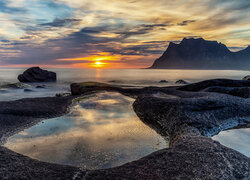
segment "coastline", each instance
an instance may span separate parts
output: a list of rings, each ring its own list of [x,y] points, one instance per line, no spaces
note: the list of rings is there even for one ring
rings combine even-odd
[[[0,102],[0,107],[5,107],[9,105],[6,109],[1,109],[0,113],[6,117],[14,114],[25,120],[23,108],[15,104],[23,104],[29,105],[32,110],[27,111],[31,122],[36,123],[46,118],[57,117],[66,113],[76,97],[104,90],[109,91],[116,91],[125,95],[136,97],[136,100],[133,105],[134,110],[141,120],[158,132],[163,132],[169,135],[170,139],[170,148],[164,149],[153,153],[143,158],[118,167],[100,170],[89,170],[83,171],[76,167],[57,165],[52,165],[56,167],[63,167],[65,174],[70,168],[71,177],[86,179],[100,179],[98,178],[113,179],[122,178],[127,179],[131,178],[140,179],[151,179],[153,177],[174,179],[178,177],[187,178],[198,178],[205,177],[225,179],[231,178],[236,179],[240,177],[247,178],[250,176],[250,159],[238,152],[223,146],[209,137],[223,130],[230,128],[234,128],[250,123],[250,119],[244,118],[250,115],[249,106],[250,101],[248,99],[221,93],[201,91],[196,92],[179,90],[180,87],[161,87],[130,88],[128,89],[110,85],[101,86],[97,85],[87,87],[82,84],[75,84],[81,88],[77,88],[77,96],[25,99],[9,102]],[[53,173],[49,175],[47,167],[50,167],[49,162],[41,171],[39,163],[43,163],[13,152],[1,146],[0,147],[5,154],[14,154],[22,162],[23,158],[31,162],[36,161],[38,164],[30,173],[39,169],[37,173],[46,173],[51,177],[56,178]],[[246,85],[241,81],[234,81],[234,88],[238,88]],[[190,87],[196,88],[202,86],[202,81],[201,83],[183,86],[190,90]],[[34,101],[41,102],[40,107],[31,106]],[[8,174],[10,178],[20,173],[18,169],[12,174]],[[55,108],[52,112],[48,105],[52,106],[51,102],[55,103]],[[62,173],[60,178],[63,179],[67,175]],[[231,105],[234,105],[235,110],[231,112]],[[17,131],[25,127],[21,125],[20,129],[12,128]],[[6,169],[5,165],[1,164],[0,168]],[[240,112],[241,117],[235,119],[238,114]],[[8,159],[9,164],[16,164]],[[1,155],[0,160],[7,158]],[[214,83],[210,81],[210,86],[214,86]],[[182,167],[182,171],[178,171],[178,167]],[[29,166],[24,161],[22,165]],[[30,109],[26,105],[25,109]],[[26,126],[33,125],[27,123]],[[215,85],[218,86],[217,80]],[[41,111],[41,107],[45,108]]]

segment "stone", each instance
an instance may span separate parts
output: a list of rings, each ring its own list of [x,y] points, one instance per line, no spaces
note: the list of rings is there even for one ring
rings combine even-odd
[[[250,75],[246,76],[241,80],[250,80]]]
[[[24,89],[24,92],[32,92],[34,90],[29,89],[25,88],[27,89]]]
[[[49,71],[41,69],[40,67],[31,67],[18,76],[18,80],[21,82],[55,82],[56,80],[56,73],[54,72]]]
[[[202,91],[207,92],[215,92],[224,94],[228,94],[234,96],[236,96],[244,98],[250,98],[250,87],[221,87],[213,86],[208,88],[207,88]]]
[[[27,84],[21,83],[20,82],[16,83],[8,84],[0,86],[0,90],[2,88],[6,88],[19,89],[27,88],[31,87]]]
[[[207,80],[191,84],[183,86],[178,88],[178,90],[187,91],[200,91],[205,89],[209,87],[217,86],[218,87],[249,87],[250,85],[250,81],[240,80],[222,79],[210,79],[212,80]]]
[[[178,80],[174,83],[177,84],[190,84],[186,81],[182,80]]]
[[[35,87],[39,89],[40,88],[41,89],[47,87],[44,85],[38,85]]]
[[[161,81],[158,82],[160,83],[167,83],[169,82],[165,80],[161,80]]]

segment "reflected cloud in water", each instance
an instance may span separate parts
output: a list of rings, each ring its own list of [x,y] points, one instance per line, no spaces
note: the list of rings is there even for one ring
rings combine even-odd
[[[5,146],[17,152],[31,157],[43,161],[77,166],[90,169],[114,167],[140,158],[154,151],[167,147],[167,142],[159,135],[150,128],[141,122],[133,111],[132,106],[133,99],[122,95],[118,93],[103,92],[98,94],[94,97],[82,100],[81,102],[72,108],[71,112],[67,115],[62,117],[46,120],[9,138]]]

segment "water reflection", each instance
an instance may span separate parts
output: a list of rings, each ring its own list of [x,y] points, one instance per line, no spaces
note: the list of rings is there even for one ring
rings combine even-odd
[[[250,134],[250,129],[248,128],[246,129],[236,129],[232,130],[224,131],[213,137],[213,139],[218,141],[222,144],[233,149],[238,151],[249,157],[250,157],[250,138],[249,140]]]
[[[44,121],[24,131],[9,138],[5,146],[19,153],[24,154],[33,158],[49,162],[78,166],[90,169],[114,167],[140,158],[152,152],[166,147],[167,143],[164,139],[139,120],[132,109],[132,99],[116,93],[104,92],[98,94],[94,97],[82,101],[72,109],[71,113],[65,116]]]

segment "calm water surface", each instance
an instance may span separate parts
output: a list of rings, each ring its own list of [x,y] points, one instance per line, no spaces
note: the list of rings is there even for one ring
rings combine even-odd
[[[222,144],[233,149],[238,151],[249,157],[250,157],[250,130],[249,128],[246,128],[242,129],[235,129],[221,132],[217,135],[213,137],[213,139],[218,141]]]
[[[168,147],[167,141],[146,125],[141,122],[133,111],[132,106],[133,99],[122,95],[118,93],[103,92],[96,95],[96,96],[81,100],[72,110],[70,114],[62,117],[46,120],[9,138],[5,146],[14,151],[42,161],[71,165],[77,166],[90,169],[114,167],[140,158],[157,150]]]

